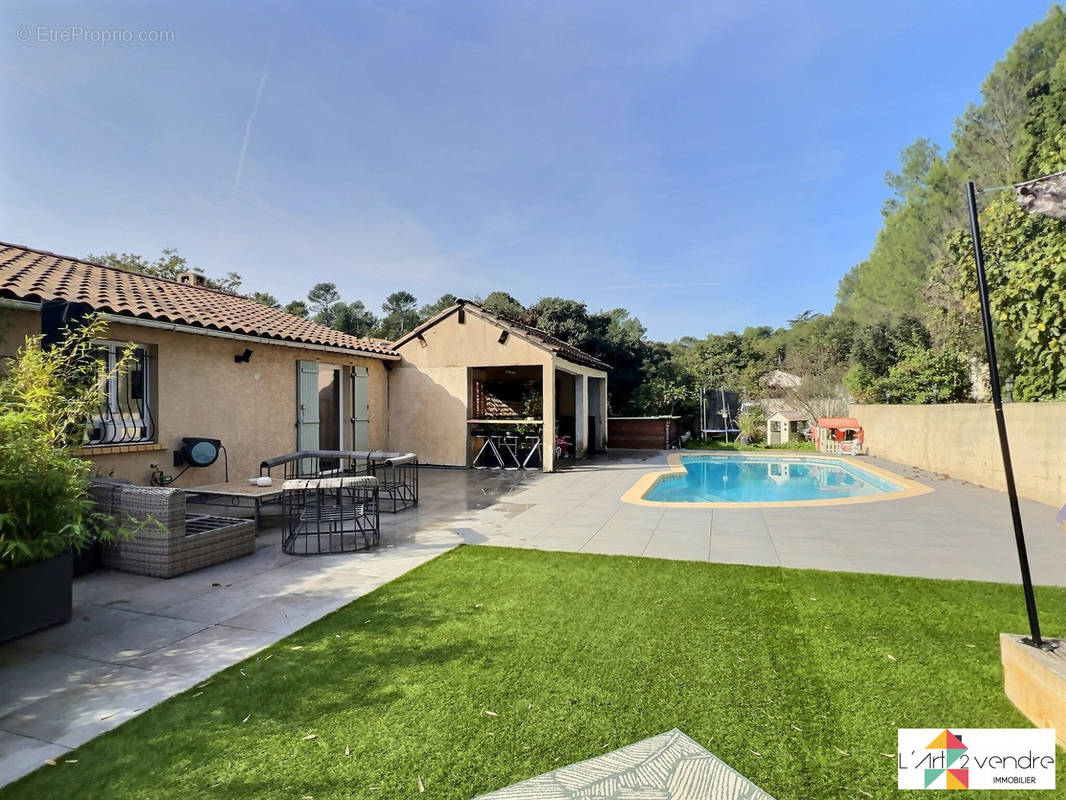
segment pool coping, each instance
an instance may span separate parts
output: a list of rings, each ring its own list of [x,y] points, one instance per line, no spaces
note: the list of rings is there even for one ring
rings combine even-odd
[[[668,469],[642,475],[620,498],[622,502],[645,507],[706,509],[711,508],[753,509],[758,508],[796,508],[833,506],[898,500],[932,493],[934,489],[918,482],[869,463],[855,464],[856,468],[870,473],[900,487],[901,491],[842,498],[783,501],[744,502],[706,501],[664,501],[648,500],[644,497],[654,484],[664,477],[686,473],[681,461],[685,457],[729,458],[734,455],[757,460],[821,460],[847,463],[844,459],[856,457],[798,451],[783,451],[780,455],[767,452],[719,453],[702,453],[694,451],[689,453],[673,452],[667,455]]]

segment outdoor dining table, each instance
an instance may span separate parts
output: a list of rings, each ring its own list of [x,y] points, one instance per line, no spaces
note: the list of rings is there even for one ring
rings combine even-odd
[[[254,513],[254,530],[258,536],[261,506],[276,504],[280,505],[282,492],[281,481],[269,486],[262,486],[246,483],[229,482],[204,485],[185,489],[189,502],[202,505],[223,506],[238,508],[252,508]]]

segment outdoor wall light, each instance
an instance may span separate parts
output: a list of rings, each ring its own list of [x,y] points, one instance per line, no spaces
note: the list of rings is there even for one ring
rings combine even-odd
[[[234,356],[235,363],[249,363],[253,353],[251,349],[246,348],[242,354],[238,354]]]
[[[424,348],[428,346],[428,342],[422,334],[418,334],[417,339],[422,347]]]
[[[1015,382],[1012,377],[1007,377],[1004,382],[1004,389],[1006,394],[1005,401],[1008,402],[1013,402],[1013,393]]]
[[[509,335],[508,331],[504,330],[501,333],[497,341],[501,344],[505,344],[507,340]]]

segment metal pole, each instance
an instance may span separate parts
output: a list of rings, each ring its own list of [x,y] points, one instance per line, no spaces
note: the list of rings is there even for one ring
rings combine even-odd
[[[720,391],[720,398],[722,402],[722,407],[720,414],[723,418],[723,426],[725,430],[725,443],[729,445],[729,427],[728,408],[726,402],[724,387]]]
[[[700,393],[700,439],[704,439],[706,428],[705,400],[706,398],[706,386],[705,384],[701,386]]]
[[[1053,649],[1056,645],[1043,640],[1040,633],[1037,606],[1030,571],[1003,410],[983,253],[981,242],[974,183],[968,181],[966,189],[970,223],[977,277],[977,285],[982,316],[992,398],[1005,475],[1005,479],[1016,543],[1031,636],[1022,642],[1043,649]]]

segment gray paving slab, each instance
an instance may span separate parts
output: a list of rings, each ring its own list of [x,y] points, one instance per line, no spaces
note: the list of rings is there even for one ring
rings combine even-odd
[[[648,543],[642,554],[647,557],[679,560],[706,561],[710,560],[710,536],[706,536],[706,542],[689,539],[677,539],[665,538],[655,535]]]
[[[33,771],[50,760],[55,761],[62,759],[70,752],[71,748],[3,730],[0,731],[0,756],[4,769],[12,775],[18,776]],[[4,773],[0,771],[0,782],[4,782]]]
[[[642,556],[647,545],[647,540],[630,540],[602,539],[594,537],[581,547],[580,552],[610,555]]]
[[[532,549],[555,551],[576,552],[581,552],[583,547],[588,543],[589,538],[581,539],[577,539],[569,537],[562,538],[547,536],[541,536],[529,541],[528,543],[521,543],[525,546]]]
[[[802,569],[817,569],[831,571],[858,572],[865,571],[859,569],[850,558],[842,554],[828,554],[822,553],[814,554],[799,552],[787,552],[777,551],[778,558],[782,567]]]
[[[125,620],[110,630],[103,631],[83,640],[57,646],[58,651],[98,661],[122,664],[176,643],[205,629],[206,625],[201,622],[179,619],[168,619],[150,615],[131,615],[138,618]]]
[[[647,544],[651,539],[652,529],[643,530],[630,528],[613,528],[606,526],[602,526],[596,533],[591,541],[596,542],[634,542],[643,544]]]
[[[180,641],[132,660],[130,664],[140,670],[165,673],[180,676],[195,676],[196,681],[205,679],[221,669],[244,659],[273,643],[278,637],[270,632],[260,631],[222,625],[213,625]]]
[[[0,729],[67,747],[73,747],[115,726],[177,692],[184,690],[195,679],[191,676],[174,676],[157,673],[151,674],[135,667],[87,661],[84,668],[77,667],[69,673],[60,691],[49,692],[34,700],[23,702],[0,718]],[[49,661],[62,659],[61,654],[43,653],[34,662],[44,670],[51,671],[53,666]],[[18,692],[21,684],[12,684],[8,690]],[[6,759],[6,753],[0,752],[0,759]],[[0,761],[5,770],[7,765]]]
[[[774,567],[781,566],[781,561],[775,551],[771,550],[747,551],[717,550],[712,542],[709,560],[716,563],[735,564],[758,566],[767,566]]]

